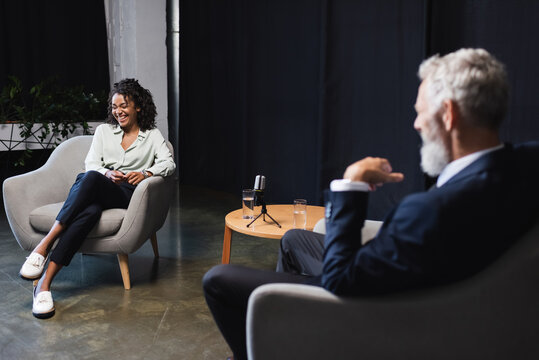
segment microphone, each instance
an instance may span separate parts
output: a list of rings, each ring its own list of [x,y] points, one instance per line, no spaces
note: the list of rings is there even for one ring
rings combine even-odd
[[[259,206],[263,204],[264,200],[264,193],[266,186],[266,177],[262,175],[258,175],[255,177],[255,181],[253,189],[255,190],[255,206]]]
[[[245,226],[248,227],[252,224],[261,216],[263,221],[266,222],[265,218],[266,214],[280,229],[281,226],[267,211],[266,205],[264,199],[264,194],[266,186],[266,180],[265,176],[261,175],[257,175],[255,178],[255,182],[253,188],[255,193],[254,200],[255,206],[261,206],[261,211],[250,223]]]
[[[253,189],[256,190],[264,191],[266,186],[266,180],[265,176],[259,175],[258,174],[255,178],[255,181]]]

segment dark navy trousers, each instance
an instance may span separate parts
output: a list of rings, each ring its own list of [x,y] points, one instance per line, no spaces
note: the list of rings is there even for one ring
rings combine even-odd
[[[235,265],[218,265],[209,270],[203,278],[203,288],[206,301],[217,325],[234,354],[234,360],[247,360],[246,337],[246,319],[248,300],[252,292],[261,285],[271,283],[296,283],[320,286],[323,250],[323,235],[301,230],[289,230],[281,240],[281,250],[277,267],[278,272],[256,269]]]
[[[85,173],[78,174],[75,182],[71,188],[68,196],[56,219],[66,227],[60,236],[56,246],[51,253],[51,260],[60,265],[67,266],[86,238],[89,233],[100,219],[103,210],[113,208],[127,208],[132,195],[136,186],[126,183],[116,184],[100,173],[96,171],[89,171]]]
[[[282,238],[280,244],[280,249],[276,271],[303,275],[314,276],[321,275],[323,268],[324,239],[326,235],[298,229],[293,229],[286,232]]]

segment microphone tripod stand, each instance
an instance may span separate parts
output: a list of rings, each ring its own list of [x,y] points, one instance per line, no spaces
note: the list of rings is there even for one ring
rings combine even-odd
[[[254,218],[250,223],[245,226],[249,227],[252,224],[261,216],[262,216],[263,221],[266,222],[265,218],[266,214],[280,229],[281,227],[281,226],[267,211],[266,204],[263,198],[263,194],[261,197],[259,194],[259,203],[260,203],[262,207],[261,209],[261,213]]]

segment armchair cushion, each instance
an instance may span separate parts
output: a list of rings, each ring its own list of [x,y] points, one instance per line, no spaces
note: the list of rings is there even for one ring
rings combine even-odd
[[[96,238],[108,236],[117,233],[120,228],[126,212],[126,209],[113,208],[115,209],[108,209],[103,211],[100,221],[97,224],[91,231],[88,236],[88,238]],[[59,202],[38,207],[29,213],[30,225],[37,231],[46,234],[51,228],[54,223],[59,212],[64,202]]]

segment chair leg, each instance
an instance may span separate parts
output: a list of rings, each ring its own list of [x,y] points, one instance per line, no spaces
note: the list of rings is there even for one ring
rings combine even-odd
[[[117,254],[118,259],[121,272],[122,278],[124,284],[124,288],[128,291],[131,287],[129,270],[128,255],[126,254]]]
[[[151,237],[151,242],[154,254],[154,255],[157,259],[159,256],[158,246],[157,241],[156,233],[153,233]]]

